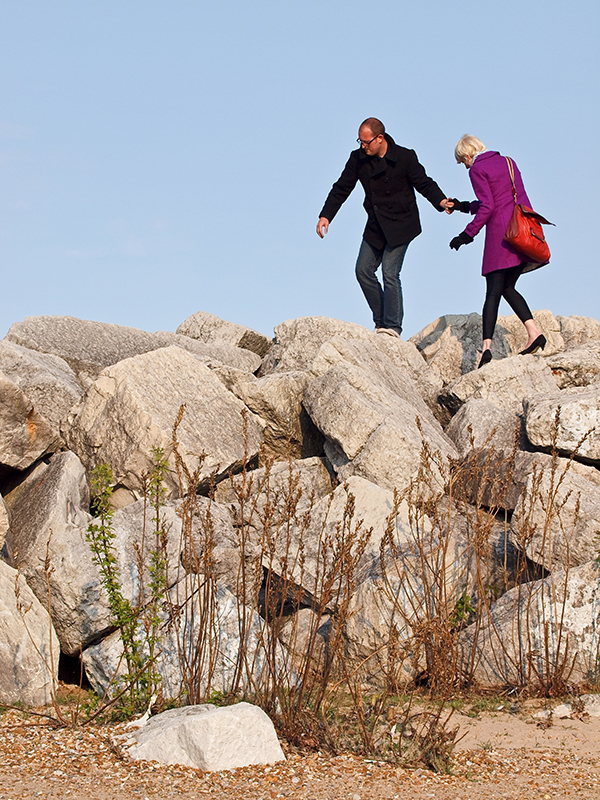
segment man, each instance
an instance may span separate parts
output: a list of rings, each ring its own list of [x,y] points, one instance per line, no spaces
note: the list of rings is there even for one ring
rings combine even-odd
[[[408,245],[421,231],[419,215],[414,190],[418,191],[439,211],[451,211],[453,203],[444,194],[436,183],[427,176],[414,151],[401,147],[387,134],[381,121],[372,117],[365,120],[359,128],[358,149],[352,152],[340,177],[329,193],[317,224],[317,233],[321,239],[328,231],[329,225],[359,180],[365,191],[364,207],[368,217],[356,266],[356,276],[372,312],[376,331],[399,337],[402,331],[403,311],[402,289],[399,275]],[[383,288],[375,273],[381,264],[382,270]]]

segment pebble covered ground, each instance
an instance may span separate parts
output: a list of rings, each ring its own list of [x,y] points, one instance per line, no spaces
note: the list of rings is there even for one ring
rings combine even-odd
[[[349,755],[331,757],[313,753],[289,752],[285,763],[210,773],[190,768],[129,761],[111,739],[122,730],[122,725],[55,728],[43,720],[10,710],[0,715],[0,800],[15,800],[22,798],[61,798],[65,800],[104,800],[190,798],[213,797],[223,800],[274,800],[279,797],[294,800],[420,800],[491,800],[495,798],[542,798],[584,798],[588,800],[600,799],[600,720],[564,722],[564,733],[554,728],[554,738],[545,740],[545,731],[529,719],[532,738],[527,745],[513,746],[523,740],[522,726],[513,736],[504,729],[512,724],[509,714],[483,714],[479,720],[468,720],[470,748],[456,751],[452,775],[438,775],[422,768],[406,769]],[[479,723],[486,739],[475,745]]]

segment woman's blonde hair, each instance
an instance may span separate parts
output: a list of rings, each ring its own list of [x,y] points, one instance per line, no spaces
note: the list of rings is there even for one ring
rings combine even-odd
[[[486,148],[483,142],[475,136],[467,134],[460,138],[455,147],[454,153],[457,163],[463,163],[465,159],[473,156],[477,153],[484,151]]]

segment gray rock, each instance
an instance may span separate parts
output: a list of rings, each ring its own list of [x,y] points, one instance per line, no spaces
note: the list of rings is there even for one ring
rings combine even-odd
[[[134,741],[128,744],[128,754],[134,760],[157,761],[164,764],[178,764],[208,771],[229,770],[256,764],[270,764],[285,760],[272,722],[262,709],[245,701],[232,706],[222,707],[206,704],[168,710],[152,718],[130,737]]]
[[[581,464],[577,465],[567,459],[556,459],[554,466],[550,457],[545,455],[544,461],[538,458],[534,467],[528,476],[525,488],[516,505],[511,522],[511,538],[515,545],[525,551],[530,559],[550,571],[555,569],[581,565],[595,557],[598,550],[598,520],[600,516],[600,478],[596,469]]]
[[[477,366],[481,344],[481,316],[475,313],[467,315],[445,315],[435,320],[410,339],[417,347],[431,367],[439,374],[444,383],[450,383],[462,374],[469,372]],[[498,327],[492,349],[495,358],[501,358],[509,354],[509,350],[501,335]]]
[[[40,353],[5,340],[0,340],[0,369],[6,377],[19,387],[32,403],[36,411],[52,424],[58,433],[60,421],[75,403],[79,401],[83,392],[74,372],[65,361],[57,356]]]
[[[446,436],[405,372],[398,382],[383,377],[348,363],[342,363],[332,367],[323,375],[310,383],[305,393],[304,404],[313,421],[327,438],[325,451],[342,481],[354,474],[385,488],[403,491],[416,476],[421,465],[422,450],[424,442],[434,451],[439,451],[443,459],[457,456],[454,446]]]
[[[172,450],[172,430],[181,405],[186,404],[185,412],[177,433],[181,455],[193,470],[201,453],[207,454],[200,473],[206,482],[214,474],[219,479],[242,464],[246,454],[250,459],[257,454],[262,435],[261,426],[255,416],[247,412],[247,442],[244,435],[243,403],[226,390],[218,378],[192,355],[177,347],[168,347],[128,359],[105,370],[87,392],[82,403],[75,407],[65,422],[63,429],[68,446],[79,455],[89,471],[98,464],[107,463],[112,467],[117,483],[138,492],[143,484],[143,473],[151,470],[154,459],[153,448],[162,448],[170,463],[165,484],[173,497],[179,492],[174,454]]]
[[[371,338],[371,332],[362,326],[356,324],[323,317],[306,317],[284,322],[275,327],[275,343],[265,358],[261,368],[262,376],[273,372],[304,371],[309,369],[321,346],[327,341],[335,337],[355,339],[367,339]]]
[[[260,366],[260,358],[249,351],[227,345],[216,343],[209,346],[188,337],[168,332],[149,333],[135,328],[78,319],[72,317],[43,316],[39,317],[28,317],[23,321],[12,324],[5,339],[33,350],[59,356],[68,363],[86,386],[97,377],[102,370],[125,359],[164,347],[177,346],[193,353],[204,361],[218,361],[253,372]]]
[[[263,673],[271,668],[273,653],[266,653],[265,644],[267,633],[264,622],[256,612],[243,604],[222,585],[217,584],[214,593],[207,592],[204,577],[189,574],[167,592],[160,615],[160,624],[154,669],[161,679],[160,688],[165,699],[184,699],[188,702],[216,691],[226,693],[232,690],[237,668],[241,663],[240,632],[242,616],[245,615],[247,664],[252,672],[251,676],[241,667],[240,688],[248,689],[252,680],[262,680]],[[92,686],[100,694],[114,695],[126,670],[120,633],[115,631],[100,642],[85,649],[82,656],[86,672]],[[147,637],[141,620],[138,626],[138,636],[143,645],[143,655],[148,659],[149,653]],[[281,650],[276,650],[274,656],[278,666],[281,658]]]
[[[48,614],[31,591],[22,575],[1,560],[0,562],[0,703],[15,704],[22,703],[26,706],[45,706],[51,703],[58,683],[59,643]]]
[[[585,344],[550,357],[546,360],[560,389],[586,386],[600,382],[600,340]]]
[[[326,615],[321,615],[310,608],[301,608],[287,620],[284,623],[279,634],[279,638],[291,655],[293,667],[300,670],[306,667],[308,660],[313,670],[320,670],[324,668],[327,651],[330,628],[330,617]]]
[[[323,449],[323,437],[319,433],[302,406],[303,393],[310,379],[309,373],[294,371],[267,375],[258,379],[240,373],[238,379],[231,384],[230,390],[255,414],[265,422],[264,437],[264,458],[276,460],[302,459],[321,454]]]
[[[532,355],[513,357],[491,362],[480,369],[475,370],[458,378],[445,388],[440,397],[440,402],[453,414],[470,398],[484,398],[500,408],[513,413],[521,413],[524,397],[531,397],[541,393],[555,391],[556,384],[552,376],[552,372],[543,359]]]
[[[245,326],[223,320],[216,316],[204,311],[200,311],[187,318],[177,329],[177,333],[202,341],[208,344],[223,344],[246,349],[255,353],[263,358],[272,346],[273,342],[271,338]]]
[[[600,594],[598,590],[598,566],[593,562],[589,562],[567,572],[557,572],[543,580],[515,587],[500,598],[491,608],[488,620],[473,624],[460,635],[458,648],[466,667],[474,650],[474,678],[482,687],[513,686],[535,686],[539,684],[539,676],[549,681],[553,675],[569,684],[593,682],[597,677],[597,658],[600,646],[597,622],[600,611]]]
[[[600,341],[600,322],[592,318],[575,315],[565,317],[560,315],[556,317],[560,325],[561,333],[567,349],[581,346],[589,342]]]
[[[316,376],[322,376],[332,367],[341,364],[349,364],[359,367],[369,373],[376,375],[394,391],[419,407],[424,408],[415,394],[414,388],[434,413],[438,408],[437,398],[442,387],[441,379],[428,365],[413,343],[374,333],[367,339],[332,338],[321,347],[311,365],[311,372]],[[408,382],[411,388],[410,392],[406,393],[405,386]]]
[[[531,393],[524,402],[525,424],[528,438],[534,446],[549,449],[554,445],[562,454],[569,455],[577,449],[575,458],[600,465],[600,384],[558,391]],[[559,418],[555,442],[554,437],[557,411]]]
[[[7,494],[5,498],[11,514],[11,526],[5,540],[11,563],[20,569],[38,599],[50,612],[63,652],[73,656],[93,638],[110,627],[110,618],[106,599],[101,591],[99,573],[92,561],[91,552],[84,534],[93,517],[86,510],[89,506],[89,494],[83,466],[75,454],[68,452],[55,454],[48,464],[43,463],[36,467],[20,485]],[[48,570],[44,567],[48,556]]]
[[[31,401],[16,384],[0,371],[0,395],[2,399],[0,406],[0,464],[23,471],[41,457],[58,449],[62,442],[57,430],[48,420],[36,411]]]

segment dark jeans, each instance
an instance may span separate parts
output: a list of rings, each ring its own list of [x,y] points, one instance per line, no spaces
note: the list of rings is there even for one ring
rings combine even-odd
[[[403,300],[401,284],[399,275],[408,245],[404,244],[393,248],[386,245],[383,249],[377,249],[363,240],[360,248],[356,266],[356,276],[372,312],[375,327],[391,328],[400,333],[402,329],[403,313]],[[383,288],[376,276],[376,272],[380,265],[382,269]]]
[[[486,296],[483,308],[483,339],[492,339],[496,323],[500,300],[503,296],[522,322],[533,318],[532,314],[527,303],[520,293],[516,291],[515,285],[523,270],[524,263],[511,268],[498,270],[485,275],[487,286]]]

